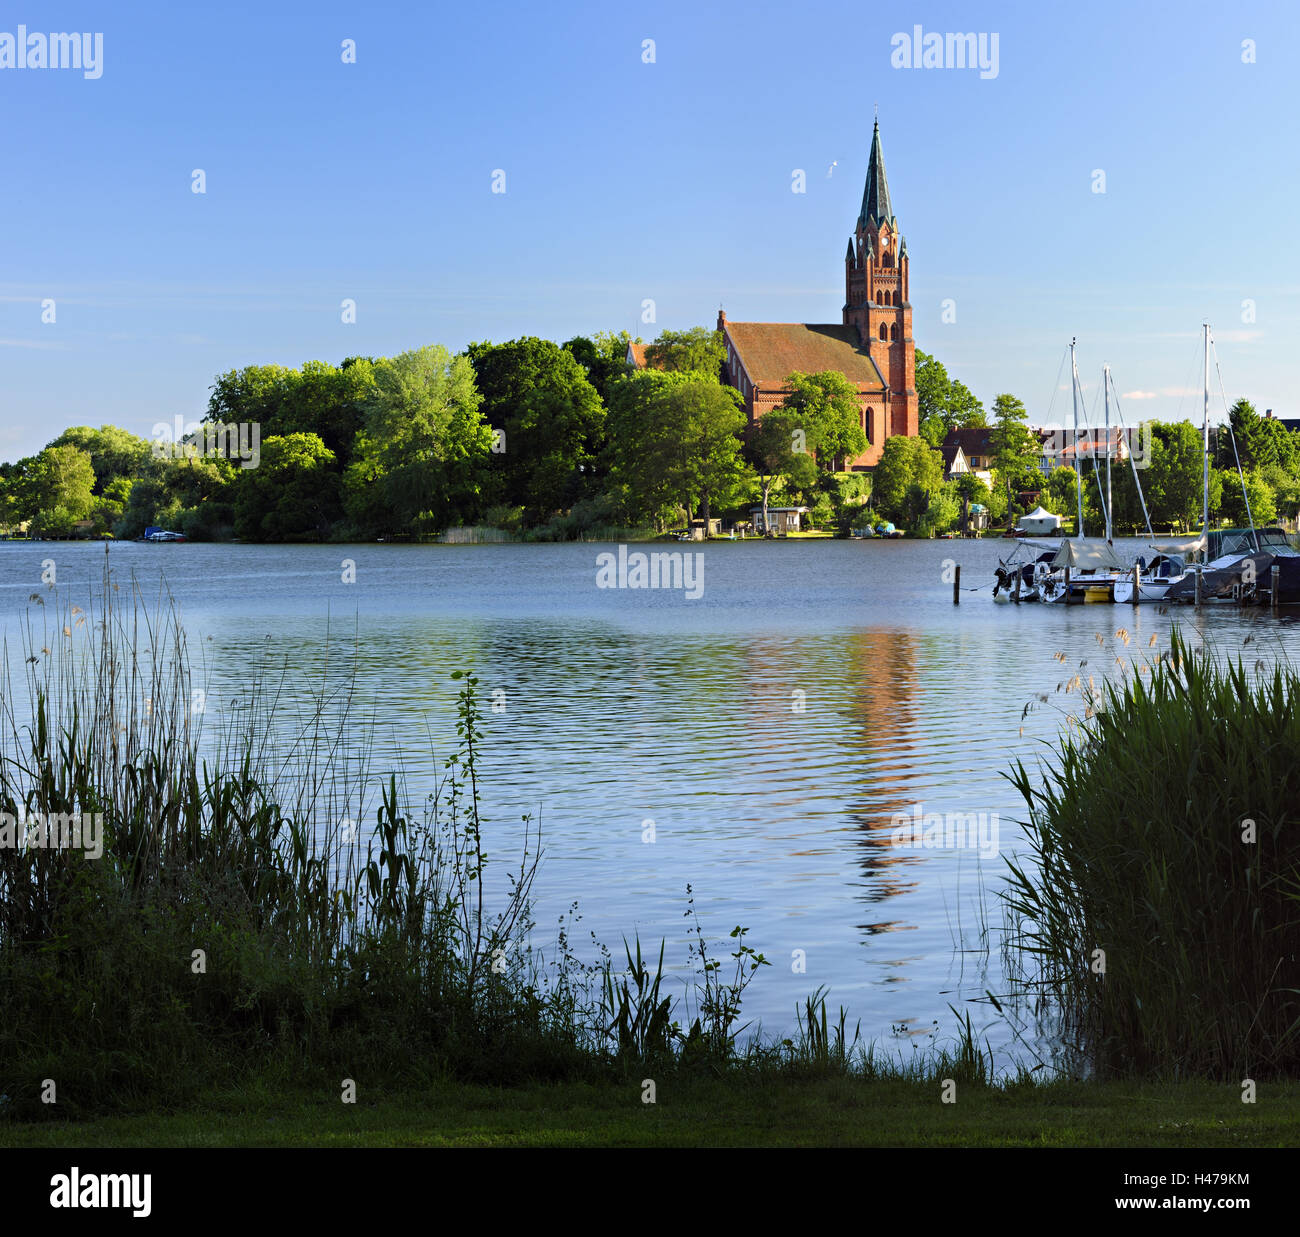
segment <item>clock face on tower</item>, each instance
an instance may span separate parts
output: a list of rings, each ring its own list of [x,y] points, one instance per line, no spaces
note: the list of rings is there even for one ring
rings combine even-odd
[[[880,240],[880,244],[882,248],[887,248],[889,243],[889,237],[887,233],[882,233]]]

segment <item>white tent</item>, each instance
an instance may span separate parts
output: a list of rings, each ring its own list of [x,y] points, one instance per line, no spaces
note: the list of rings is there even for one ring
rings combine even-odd
[[[1023,516],[1019,522],[1019,528],[1031,536],[1039,536],[1050,535],[1058,530],[1061,523],[1061,517],[1047,511],[1040,505],[1033,511]]]

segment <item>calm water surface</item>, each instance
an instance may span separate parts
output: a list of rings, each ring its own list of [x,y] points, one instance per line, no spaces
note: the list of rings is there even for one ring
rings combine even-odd
[[[772,963],[750,989],[745,1012],[771,1034],[791,1029],[796,1001],[822,984],[871,1038],[954,1030],[950,1002],[1005,1047],[1006,1032],[982,995],[1002,991],[997,944],[980,934],[1002,922],[993,898],[1020,838],[1021,806],[1003,774],[1015,759],[1051,759],[1055,738],[1079,696],[1057,689],[1079,672],[1099,678],[1166,647],[1173,621],[1221,648],[1267,659],[1300,653],[1300,625],[1257,611],[1159,612],[1153,607],[996,607],[990,600],[991,571],[1007,542],[819,542],[705,544],[703,597],[690,601],[681,592],[597,589],[595,557],[610,546],[113,546],[112,561],[120,579],[133,572],[149,593],[164,577],[206,662],[211,709],[231,708],[255,661],[267,654],[289,665],[286,697],[307,699],[328,659],[339,665],[357,641],[357,701],[345,742],[357,751],[371,745],[373,770],[401,765],[415,798],[424,796],[453,745],[455,669],[473,669],[485,696],[504,691],[505,712],[486,714],[485,795],[496,853],[505,860],[523,812],[541,816],[547,850],[536,888],[538,945],[551,944],[557,919],[576,900],[588,930],[618,953],[623,935],[666,944],[678,972],[686,963],[685,885],[691,882],[706,935],[718,940],[739,923]],[[70,543],[0,543],[0,609],[10,643],[40,581],[42,559],[55,558],[61,599],[78,603],[101,574],[103,547]],[[998,814],[1001,855],[981,858],[976,850],[900,851],[889,843],[892,816],[920,811]],[[960,562],[967,590],[957,608],[942,575],[945,559]],[[341,582],[343,559],[356,560],[356,583]],[[656,842],[642,842],[645,821],[654,821]]]

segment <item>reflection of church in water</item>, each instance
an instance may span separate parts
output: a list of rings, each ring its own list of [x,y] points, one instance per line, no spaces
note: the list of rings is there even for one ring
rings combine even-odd
[[[845,795],[844,814],[855,830],[857,863],[867,882],[862,897],[875,904],[915,886],[914,856],[891,845],[891,822],[896,813],[910,817],[917,799],[917,737],[918,636],[907,629],[856,629],[818,647],[803,641],[794,649],[786,638],[755,635],[745,645],[749,683],[790,682],[790,695],[755,693],[747,736],[747,748],[767,758],[760,763],[773,769],[783,765],[790,738],[785,723],[827,711],[835,718],[838,743],[853,771],[852,786]],[[861,925],[870,932],[889,931],[893,924]],[[792,687],[810,681],[820,685],[814,692]]]

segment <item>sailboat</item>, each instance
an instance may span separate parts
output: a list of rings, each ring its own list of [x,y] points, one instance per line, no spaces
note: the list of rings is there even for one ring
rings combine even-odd
[[[1007,559],[999,563],[993,595],[995,601],[1071,604],[1112,601],[1116,582],[1128,568],[1115,550],[1111,541],[1109,484],[1106,499],[1106,539],[1086,539],[1083,508],[1083,470],[1079,460],[1082,453],[1079,426],[1079,379],[1075,352],[1076,340],[1070,341],[1077,505],[1075,538],[1023,539]],[[1109,406],[1107,402],[1107,448],[1109,477]]]
[[[1074,462],[1076,474],[1076,535],[1074,539],[1064,541],[1051,561],[1054,570],[1041,584],[1042,600],[1055,604],[1074,604],[1113,601],[1116,582],[1128,568],[1113,547],[1111,520],[1110,468],[1109,369],[1105,368],[1107,483],[1104,499],[1105,539],[1088,540],[1085,533],[1083,495],[1085,480],[1081,457],[1083,453],[1079,427],[1079,400],[1080,388],[1074,339],[1070,348],[1072,378],[1072,400],[1074,423]],[[1095,474],[1096,470],[1095,455],[1090,445]]]
[[[1114,601],[1123,604],[1212,601],[1259,602],[1272,600],[1272,567],[1279,567],[1279,604],[1300,602],[1300,556],[1281,528],[1256,528],[1238,457],[1237,465],[1250,527],[1209,530],[1209,366],[1212,337],[1209,322],[1204,324],[1203,437],[1203,513],[1201,534],[1162,542],[1150,541],[1156,556],[1132,575],[1115,583]]]

